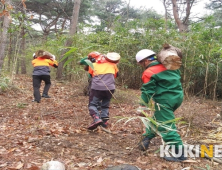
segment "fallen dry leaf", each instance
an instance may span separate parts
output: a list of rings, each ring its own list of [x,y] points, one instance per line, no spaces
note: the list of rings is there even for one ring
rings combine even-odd
[[[141,161],[141,157],[137,157],[139,158],[135,161],[141,164],[145,164],[143,165],[147,164],[147,161]]]
[[[101,156],[97,161],[97,163],[101,163],[103,160]]]
[[[52,98],[48,99],[42,99],[40,104],[32,102],[33,96],[32,78],[29,76],[15,75],[14,84],[19,87],[18,91],[10,90],[4,93],[0,93],[0,118],[2,121],[0,127],[0,170],[39,170],[43,163],[55,159],[65,162],[66,169],[75,170],[83,170],[87,169],[94,170],[103,170],[109,167],[127,163],[134,165],[141,169],[158,170],[170,169],[174,170],[189,169],[186,166],[195,162],[195,166],[205,169],[208,164],[212,170],[216,168],[219,170],[222,169],[222,164],[212,164],[206,159],[200,158],[194,161],[188,161],[188,164],[184,163],[175,163],[165,161],[155,152],[161,144],[161,139],[158,137],[153,139],[150,148],[147,152],[140,152],[136,146],[143,132],[142,128],[143,124],[140,120],[131,121],[126,124],[122,121],[117,123],[116,117],[129,117],[129,114],[135,114],[131,111],[137,107],[132,104],[124,104],[125,100],[119,107],[111,101],[110,114],[110,122],[112,133],[104,133],[104,131],[96,131],[90,132],[86,129],[92,120],[88,112],[88,102],[89,96],[83,96],[79,82],[67,82],[58,84],[56,80],[52,80],[52,85],[49,92]],[[222,138],[221,131],[222,123],[218,124],[214,123],[216,128],[208,130],[202,127],[210,122],[220,111],[207,106],[211,106],[206,101],[200,102],[193,102],[185,100],[179,109],[176,110],[176,117],[185,117],[185,120],[191,120],[189,116],[192,116],[192,125],[186,133],[187,137],[181,137],[188,143],[198,143],[202,144],[200,140],[208,139],[218,141]],[[127,89],[122,96],[122,90],[118,88],[121,98],[130,99],[129,93],[140,95],[140,90],[135,90]],[[180,128],[179,132],[184,133],[186,128]],[[121,111],[120,107],[124,107],[124,112]],[[43,91],[44,85],[42,85],[40,91]],[[20,108],[17,106],[23,106],[25,103],[25,107]],[[61,86],[65,88],[61,91]]]
[[[23,166],[25,164],[20,162],[16,167],[16,169],[21,169]]]
[[[7,166],[8,163],[3,163],[5,164],[1,164],[0,167],[4,167]]]

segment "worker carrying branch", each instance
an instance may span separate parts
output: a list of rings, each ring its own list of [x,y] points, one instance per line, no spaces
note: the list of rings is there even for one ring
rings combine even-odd
[[[182,86],[180,80],[181,79],[180,72],[178,69],[180,67],[169,67],[174,69],[167,69],[161,62],[157,61],[158,57],[156,57],[156,53],[153,51],[148,49],[144,49],[139,51],[136,55],[136,59],[138,64],[142,66],[145,70],[142,75],[142,79],[143,83],[141,90],[141,97],[142,101],[141,105],[145,107],[149,103],[151,99],[155,102],[155,111],[153,117],[155,121],[160,123],[164,123],[165,127],[160,126],[156,127],[158,132],[160,133],[162,138],[165,143],[170,145],[170,146],[174,145],[176,149],[177,154],[181,145],[183,149],[183,143],[181,138],[176,129],[175,122],[170,122],[175,119],[174,111],[180,106],[183,100],[183,91]],[[148,149],[151,139],[157,135],[153,129],[146,127],[146,131],[143,135],[143,140],[139,144],[139,149],[144,151]],[[170,157],[164,157],[166,160],[179,162],[188,159],[184,155],[184,151],[182,151],[182,155],[178,157],[174,156]],[[166,126],[170,128],[171,130],[166,129]],[[175,54],[169,56],[176,56]]]
[[[48,94],[51,84],[50,72],[50,68],[49,67],[51,66],[55,68],[59,67],[58,66],[58,62],[55,60],[55,56],[48,52],[41,50],[40,50],[33,54],[33,56],[32,65],[34,66],[33,75],[32,73],[33,79],[34,98],[33,102],[35,102],[40,103],[41,97],[42,97],[47,98],[51,98],[50,97]],[[44,81],[45,83],[44,89],[42,95],[42,96],[40,94],[40,90],[41,82]]]
[[[84,70],[88,72],[89,70],[89,66],[87,62],[84,60],[88,60],[87,59],[91,61],[93,63],[98,62],[101,57],[102,59],[102,54],[96,51],[92,51],[94,52],[91,52],[85,57],[81,59],[78,63],[80,65],[84,65]],[[89,96],[90,92],[91,86],[92,77],[91,74],[88,74],[88,84],[83,88],[83,92],[85,96]]]
[[[118,63],[120,59],[120,55],[117,53],[109,53],[106,55],[100,55],[100,56],[94,64],[93,62],[93,68],[89,67],[89,73],[90,73],[92,77],[92,81],[90,93],[89,102],[88,109],[89,107],[89,113],[93,120],[92,124],[88,127],[89,130],[93,130],[97,128],[100,125],[106,128],[108,124],[109,116],[109,109],[110,101],[115,90],[115,79],[118,75],[118,71],[117,64]],[[99,105],[101,105],[101,111],[97,110]]]

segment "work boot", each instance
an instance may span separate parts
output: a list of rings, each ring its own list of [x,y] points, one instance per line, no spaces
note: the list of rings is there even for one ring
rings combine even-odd
[[[52,98],[47,94],[42,94],[42,97],[47,98]]]
[[[168,161],[175,162],[181,162],[188,159],[187,158],[187,157],[184,156],[184,149],[183,147],[181,156],[177,157],[172,155],[172,154],[168,157],[169,156],[164,156],[164,159]],[[179,153],[179,149],[177,148],[175,148],[175,154],[178,154]]]
[[[109,117],[100,118],[102,119],[102,124],[101,125],[102,127],[107,128],[108,127],[108,123]]]
[[[138,148],[142,151],[146,151],[148,149],[150,142],[151,139],[147,137],[144,137],[140,143],[139,142]]]
[[[34,100],[31,101],[34,102],[40,103],[40,101],[38,101],[34,99]]]
[[[102,124],[102,118],[101,120],[98,116],[94,115],[93,118],[93,122],[92,123],[88,128],[89,130],[93,130],[97,128],[98,126]]]

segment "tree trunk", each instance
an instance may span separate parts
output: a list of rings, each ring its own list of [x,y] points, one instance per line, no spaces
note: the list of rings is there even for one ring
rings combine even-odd
[[[12,34],[11,32],[9,38],[10,36],[9,40],[9,44],[8,55],[8,66],[7,71],[10,72],[11,68],[10,69],[11,64],[12,54]]]
[[[19,74],[20,61],[22,60],[18,59],[17,61],[16,70],[16,74]]]
[[[75,34],[77,30],[77,26],[78,22],[79,12],[81,1],[82,0],[75,0],[73,10],[71,24],[69,33],[69,37],[66,42],[65,45],[67,47],[71,46],[73,41],[72,38],[74,34]],[[60,62],[58,68],[57,72],[56,79],[62,79],[63,69],[64,64],[67,60],[67,57],[66,59]],[[64,56],[64,54],[65,54],[67,50],[65,50],[62,52],[62,56]],[[62,58],[61,56],[60,61]]]
[[[21,59],[21,74],[26,74],[26,67],[25,52],[25,30],[24,25],[21,30],[22,43],[21,41],[22,45],[21,43],[21,56],[22,54]]]
[[[43,41],[46,42],[47,42],[47,37],[48,39],[49,32],[44,31],[43,34]]]
[[[165,30],[167,30],[167,22],[168,16],[167,18],[167,13],[166,0],[163,0],[163,3],[165,11]]]
[[[174,18],[180,32],[184,32],[188,31],[188,26],[187,22],[183,23],[181,19],[179,17],[179,13],[178,9],[177,0],[172,0],[173,10],[173,12]],[[188,22],[189,15],[188,11],[186,11],[186,16]],[[191,8],[187,9],[189,8],[186,9],[189,10],[189,13]],[[190,0],[186,0],[189,2],[190,2]]]
[[[0,36],[1,37],[0,48],[0,72],[1,74],[1,69],[2,69],[5,56],[5,52],[7,41],[7,34],[10,23],[10,19],[9,17],[11,16],[4,15],[3,28],[3,29]],[[6,3],[9,4],[10,4],[10,0],[6,0]]]

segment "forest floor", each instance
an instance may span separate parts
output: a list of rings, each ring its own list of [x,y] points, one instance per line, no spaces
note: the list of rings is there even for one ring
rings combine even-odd
[[[136,166],[142,170],[186,170],[191,169],[222,170],[222,164],[216,163],[205,158],[196,158],[191,161],[185,162],[168,162],[161,158],[158,151],[161,144],[161,139],[157,137],[153,139],[149,150],[145,152],[138,150],[137,145],[140,140],[143,129],[142,123],[139,119],[135,119],[128,122],[124,121],[118,121],[117,117],[137,117],[135,110],[138,106],[137,101],[140,94],[139,90],[122,89],[117,89],[115,94],[116,99],[112,100],[110,107],[110,134],[100,128],[94,131],[88,131],[87,128],[92,120],[88,113],[88,97],[83,95],[83,90],[84,82],[73,83],[52,81],[52,85],[49,94],[51,99],[42,99],[40,104],[32,102],[33,98],[32,80],[31,77],[19,75],[14,79],[14,85],[0,95],[0,169],[5,170],[36,170],[40,169],[43,163],[52,160],[56,160],[65,164],[67,170],[73,170],[77,169],[84,170],[104,170],[115,165],[126,164],[130,164]],[[200,98],[192,97],[184,101],[182,105],[175,113],[176,117],[182,117],[186,123],[177,125],[179,132],[183,139],[184,143],[195,144],[222,144],[222,124],[215,116],[221,112],[221,103],[217,101],[205,100]]]

